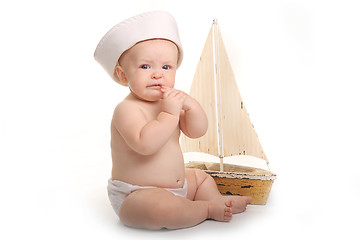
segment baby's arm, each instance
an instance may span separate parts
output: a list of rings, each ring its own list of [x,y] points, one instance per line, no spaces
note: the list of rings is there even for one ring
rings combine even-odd
[[[131,149],[142,155],[150,155],[156,153],[160,148],[164,146],[172,135],[178,126],[181,107],[184,100],[174,94],[167,94],[163,101],[162,111],[158,114],[157,118],[149,122],[146,119],[142,109],[138,105],[133,102],[123,102],[118,105],[115,110],[113,119],[113,123],[117,130]]]
[[[191,138],[197,138],[202,136],[206,133],[208,124],[207,118],[206,114],[198,102],[193,98],[187,94],[179,90],[173,89],[174,88],[163,87],[162,90],[164,93],[164,98],[168,92],[175,92],[183,97],[183,102],[181,111],[180,116],[180,128],[185,135]]]
[[[180,117],[180,127],[183,133],[187,136],[191,138],[197,138],[202,136],[206,133],[208,125],[207,117],[206,114],[200,105],[195,99],[188,95],[187,94],[184,102],[183,109],[183,110]]]

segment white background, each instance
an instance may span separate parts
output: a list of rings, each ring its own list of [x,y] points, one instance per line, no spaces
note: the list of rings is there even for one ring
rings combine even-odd
[[[287,236],[291,239],[338,237],[359,237],[358,224],[360,193],[359,164],[360,120],[359,108],[360,52],[360,7],[356,1],[341,0],[335,1],[264,1],[260,0],[248,1],[171,1],[167,0],[109,1],[35,1],[1,1],[0,6],[0,161],[0,203],[1,239],[19,239],[27,237],[43,239],[121,239],[125,236],[141,239],[198,238],[274,239]],[[124,19],[145,11],[158,9],[170,11],[177,20],[185,53],[184,61],[177,74],[177,88],[188,91],[213,18],[217,18],[238,85],[239,89],[269,161],[271,169],[278,175],[266,206],[249,206],[247,213],[238,215],[229,223],[207,221],[193,228],[174,231],[150,231],[131,229],[123,226],[112,211],[106,195],[106,186],[111,167],[109,143],[109,127],[113,109],[129,90],[114,83],[93,59],[93,52],[99,40],[112,26]]]

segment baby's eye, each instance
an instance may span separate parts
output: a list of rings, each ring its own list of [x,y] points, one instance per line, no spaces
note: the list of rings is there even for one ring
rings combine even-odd
[[[165,70],[169,70],[171,67],[168,65],[164,65],[162,68]]]
[[[140,66],[140,68],[144,69],[148,69],[151,67],[147,64],[144,64]]]

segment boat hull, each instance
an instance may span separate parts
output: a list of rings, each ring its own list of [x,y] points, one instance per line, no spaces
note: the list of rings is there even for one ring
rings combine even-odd
[[[277,176],[269,171],[261,169],[236,165],[228,164],[224,164],[224,172],[219,171],[220,167],[220,163],[192,162],[184,165],[188,168],[194,168],[202,170],[209,174],[214,179],[221,194],[228,195],[251,196],[252,200],[250,204],[261,205],[265,205],[268,199],[272,186],[273,182]]]

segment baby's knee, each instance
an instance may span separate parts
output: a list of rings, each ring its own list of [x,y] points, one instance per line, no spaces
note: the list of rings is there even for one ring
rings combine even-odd
[[[141,193],[136,191],[126,197],[120,209],[119,213],[119,217],[122,223],[130,227],[141,228],[150,228],[147,222],[151,222],[150,219],[151,215],[150,204],[146,199],[146,194]]]
[[[170,196],[170,197],[161,198],[156,201],[149,201],[147,205],[144,209],[144,213],[149,221],[160,228],[167,227],[167,223],[169,222],[176,211],[177,206],[179,206],[179,197],[174,196]],[[170,192],[169,195],[171,194]]]
[[[135,192],[133,193],[126,198],[120,210],[119,216],[121,221],[126,225],[132,227],[152,229],[160,229],[166,227],[168,221],[169,215],[173,209],[174,201],[169,201],[169,198],[165,195],[170,195],[172,194],[167,192],[159,194],[162,190],[158,191],[154,189],[153,191],[150,190],[142,192],[143,191]]]

